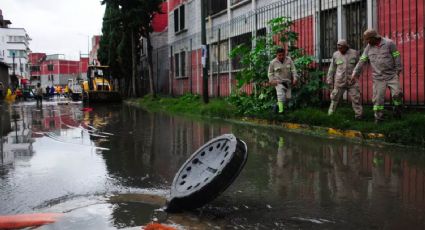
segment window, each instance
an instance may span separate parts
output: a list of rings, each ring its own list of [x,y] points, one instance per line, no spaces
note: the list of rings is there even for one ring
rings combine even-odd
[[[229,67],[228,63],[229,55],[228,44],[228,40],[225,40],[220,42],[220,44],[216,43],[211,46],[212,48],[212,53],[210,53],[212,62],[212,68],[213,72],[219,72],[228,71]]]
[[[362,39],[363,32],[367,29],[367,13],[366,0],[354,3],[344,6],[345,17],[346,37],[348,42],[352,48],[357,50],[361,50],[363,46]]]
[[[180,30],[186,29],[185,28],[185,5],[181,5],[180,8],[179,17],[180,15],[180,21],[179,19],[180,26]]]
[[[8,38],[8,42],[11,43],[21,42],[25,42],[25,37],[23,36],[9,36]]]
[[[335,8],[327,10],[321,12],[321,53],[322,59],[328,59],[332,58],[333,53],[336,49],[336,45],[338,37],[337,24],[337,10],[338,9]]]
[[[239,45],[241,45],[243,44],[251,48],[252,46],[252,34],[251,32],[236,36],[231,38],[231,45],[232,49]],[[236,57],[232,59],[232,66],[233,70],[237,70],[241,68],[242,66],[240,62],[241,57]]]
[[[176,34],[179,30],[180,32],[179,23],[179,8],[176,8],[174,11],[174,28]]]
[[[54,68],[53,64],[48,64],[47,67],[48,71],[53,71],[54,69]]]
[[[18,55],[17,50],[8,50],[9,52],[9,57],[13,57],[13,56],[17,57],[17,53]]]
[[[9,57],[12,58],[14,53],[15,57],[16,58],[26,58],[26,52],[23,50],[8,50],[9,54]]]
[[[227,9],[227,0],[207,0],[207,11],[208,15],[213,15],[218,13]]]
[[[185,6],[184,4],[179,7],[177,7],[174,11],[174,27],[175,33],[177,33],[184,30],[185,28]]]
[[[31,76],[30,79],[31,81],[40,80],[40,76]]]
[[[182,77],[186,76],[186,51],[185,53],[184,51],[180,53],[180,76]]]
[[[175,53],[177,54],[174,54],[174,58],[175,70],[175,76],[178,77],[180,76],[180,60],[179,62],[180,57],[179,53]]]
[[[185,77],[186,75],[186,53],[187,52],[183,51],[182,52],[174,54],[175,73],[175,77]]]
[[[39,72],[40,70],[40,66],[31,66],[30,69],[31,72]]]
[[[362,40],[362,34],[367,28],[367,4],[366,0],[362,0],[347,4],[339,4],[339,6],[321,12],[321,23],[320,27],[321,37],[321,47],[320,47],[322,59],[330,59],[336,50],[336,45],[338,37],[338,32],[346,39],[352,48],[359,50],[363,47]],[[338,21],[338,13],[337,8],[341,7],[341,21]],[[342,25],[342,31],[338,31],[338,25]]]

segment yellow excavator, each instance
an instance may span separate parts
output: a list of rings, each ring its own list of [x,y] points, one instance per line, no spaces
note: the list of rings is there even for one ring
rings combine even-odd
[[[119,102],[122,100],[121,96],[119,92],[114,90],[112,86],[111,81],[109,70],[109,66],[101,66],[89,65],[87,72],[87,80],[83,82],[82,86],[83,90],[83,101],[86,102]]]

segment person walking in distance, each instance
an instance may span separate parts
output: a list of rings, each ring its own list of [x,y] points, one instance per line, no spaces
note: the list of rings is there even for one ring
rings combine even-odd
[[[351,78],[353,81],[360,76],[363,67],[368,61],[370,64],[372,69],[373,83],[373,98],[372,98],[375,121],[376,124],[383,120],[384,110],[385,94],[387,87],[390,89],[394,106],[393,111],[394,117],[401,118],[401,114],[403,94],[399,81],[399,75],[402,71],[402,67],[400,53],[397,49],[396,45],[392,40],[380,36],[376,30],[372,29],[369,29],[364,32],[363,37],[367,45],[361,57],[352,74]]]
[[[35,92],[37,105],[41,105],[42,104],[43,92],[43,88],[42,88],[40,83],[37,83],[36,89]]]
[[[331,102],[328,112],[328,115],[331,115],[335,112],[336,108],[344,93],[347,91],[349,96],[352,103],[352,107],[354,111],[356,120],[361,120],[363,115],[363,111],[362,106],[360,100],[361,97],[359,84],[356,78],[351,82],[351,76],[356,65],[359,59],[358,51],[350,48],[346,40],[340,39],[337,43],[337,51],[333,54],[330,66],[328,71],[327,78],[327,83],[332,89],[330,96]]]
[[[284,48],[278,48],[276,52],[276,57],[270,63],[268,70],[268,76],[270,84],[275,87],[277,96],[278,113],[282,114],[284,112],[284,108],[287,101],[287,99],[291,97],[291,87],[297,83],[298,77],[296,69],[294,64],[291,58],[287,56]]]

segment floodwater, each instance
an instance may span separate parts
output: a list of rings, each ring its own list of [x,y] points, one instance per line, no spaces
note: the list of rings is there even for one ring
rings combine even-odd
[[[203,121],[160,113],[151,113],[126,105],[111,105],[100,107],[93,107],[93,111],[82,111],[83,104],[64,104],[51,101],[38,108],[33,101],[1,106],[0,131],[2,138],[0,149],[0,215],[48,212],[64,214],[55,224],[46,225],[37,229],[138,229],[155,219],[181,229],[425,229],[425,160],[422,150],[374,145],[369,145],[328,138],[313,137],[277,129],[224,122],[215,120]],[[233,133],[247,144],[249,153],[247,164],[237,179],[223,194],[200,210],[168,215],[160,210],[165,204],[174,175],[190,155],[210,139],[225,133]]]

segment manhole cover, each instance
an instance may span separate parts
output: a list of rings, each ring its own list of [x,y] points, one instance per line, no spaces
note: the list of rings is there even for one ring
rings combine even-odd
[[[232,134],[225,134],[211,140],[197,150],[183,165],[176,174],[172,184],[170,201],[168,202],[167,211],[173,212],[198,208],[211,201],[223,192],[234,180],[239,174],[246,162],[247,158],[247,147],[245,143],[237,138]]]

